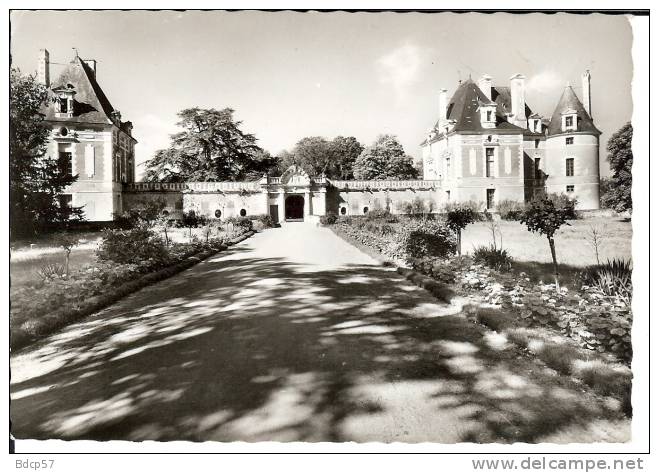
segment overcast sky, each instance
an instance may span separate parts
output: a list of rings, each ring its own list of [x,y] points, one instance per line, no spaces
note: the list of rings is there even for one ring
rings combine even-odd
[[[438,116],[437,93],[444,86],[452,94],[461,78],[477,78],[485,72],[493,76],[495,85],[508,85],[511,74],[522,73],[527,77],[527,103],[541,115],[549,117],[568,81],[581,98],[581,72],[591,70],[593,115],[596,125],[602,130],[601,153],[602,172],[608,173],[605,145],[610,135],[631,118],[632,32],[625,16],[553,14],[512,15],[503,13],[489,14],[222,12],[12,12],[12,64],[25,72],[36,72],[38,49],[48,48],[52,63],[67,63],[73,56],[73,47],[78,48],[80,57],[98,59],[98,80],[114,107],[122,112],[122,118],[134,122],[134,135],[139,141],[136,151],[138,164],[150,158],[155,150],[168,145],[168,135],[176,131],[176,112],[186,107],[233,108],[245,131],[256,134],[260,145],[274,154],[292,147],[301,137],[351,135],[368,145],[382,132],[398,135],[407,153],[420,157],[419,142]],[[63,65],[52,64],[50,76],[57,76]]]

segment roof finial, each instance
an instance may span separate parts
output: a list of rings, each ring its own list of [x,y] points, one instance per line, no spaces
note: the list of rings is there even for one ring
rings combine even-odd
[[[72,47],[71,50],[72,48],[75,52],[75,54],[74,59],[79,57],[78,51],[76,47]]]

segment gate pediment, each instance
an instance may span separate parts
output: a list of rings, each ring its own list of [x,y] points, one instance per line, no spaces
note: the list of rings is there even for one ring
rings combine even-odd
[[[311,182],[309,175],[299,166],[293,165],[284,172],[281,177],[281,184],[288,186],[309,186]]]

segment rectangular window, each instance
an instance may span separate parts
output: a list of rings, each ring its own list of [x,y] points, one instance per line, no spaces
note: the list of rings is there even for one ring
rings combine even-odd
[[[570,177],[575,175],[574,174],[574,158],[567,158],[566,161],[566,176]]]
[[[494,167],[494,148],[486,148],[486,177],[492,177],[492,175]]]
[[[574,185],[567,185],[566,188],[566,192],[569,193],[573,193],[574,191]]]
[[[495,189],[487,189],[486,192],[486,201],[487,209],[493,209],[494,207],[494,197]]]
[[[574,138],[572,137],[566,137],[565,142],[566,145],[573,145],[574,141]]]
[[[536,139],[534,145],[535,143],[535,147],[536,149],[539,148],[540,140],[538,139]]]
[[[450,178],[450,167],[451,165],[450,158],[446,158],[446,177],[449,178]]]
[[[535,179],[541,179],[540,162],[541,159],[539,158],[535,158],[534,161],[534,173]]]
[[[489,109],[486,113],[486,118],[487,116],[486,120],[489,122],[492,121],[492,111],[489,111]]]
[[[66,176],[73,176],[72,163],[72,152],[59,152],[59,161],[58,163],[60,172]]]
[[[59,98],[59,107],[60,113],[68,113],[68,102],[67,98]]]
[[[571,116],[569,116],[565,118],[565,123],[566,127],[572,127],[573,125],[573,117]]]
[[[446,191],[446,195],[447,201],[450,201],[451,196],[451,192],[450,191]]]

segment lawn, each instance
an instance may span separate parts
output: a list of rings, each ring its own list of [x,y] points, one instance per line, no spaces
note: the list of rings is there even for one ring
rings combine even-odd
[[[39,280],[38,271],[47,264],[54,263],[64,264],[65,258],[64,250],[53,242],[53,236],[42,236],[32,241],[16,242],[12,247],[10,258],[10,280],[13,287],[21,286]],[[96,261],[95,252],[101,237],[102,232],[85,232],[79,234],[80,244],[72,249],[70,257],[70,270],[73,271]],[[185,228],[172,228],[167,230],[170,241],[178,243],[184,243],[189,241],[189,230]],[[202,228],[192,228],[192,235],[197,236],[200,240],[204,240]],[[213,232],[213,237],[222,236],[223,232],[219,233]]]
[[[595,252],[589,241],[588,236],[592,227],[599,229],[604,234],[599,250],[601,262],[614,258],[631,259],[632,223],[621,218],[609,217],[590,217],[585,219],[569,221],[570,226],[564,226],[555,234],[556,252],[561,274],[571,280],[582,268],[596,263]],[[547,237],[527,231],[526,226],[514,221],[499,221],[503,247],[515,260],[517,269],[526,271],[537,278],[547,280],[551,278],[551,255]],[[476,246],[492,244],[492,233],[485,222],[478,222],[468,226],[463,233],[462,240],[463,253],[471,253]]]

